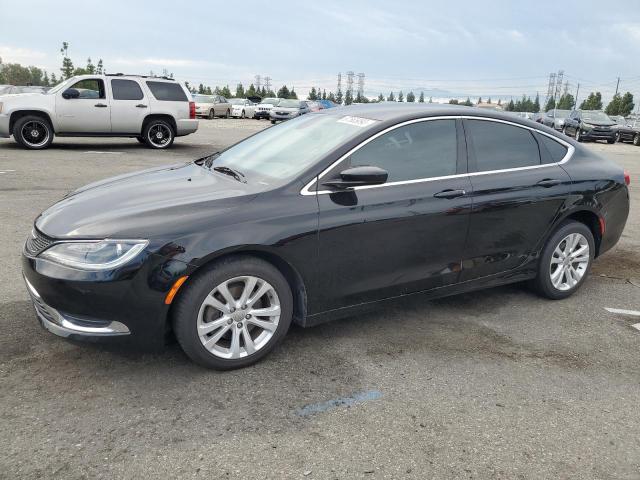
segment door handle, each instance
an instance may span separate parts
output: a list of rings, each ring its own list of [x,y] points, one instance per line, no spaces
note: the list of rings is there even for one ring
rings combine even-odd
[[[433,195],[436,198],[440,198],[451,199],[463,196],[466,194],[465,190],[457,189],[458,190],[449,189],[445,189],[445,190],[438,192]]]
[[[137,104],[136,107],[139,108],[147,108],[147,105],[143,104]]]
[[[102,108],[106,108],[108,105],[100,103],[96,104],[95,103],[95,107]]]
[[[561,180],[555,179],[544,179],[540,181],[535,185],[541,186],[545,188],[547,188],[561,184]]]

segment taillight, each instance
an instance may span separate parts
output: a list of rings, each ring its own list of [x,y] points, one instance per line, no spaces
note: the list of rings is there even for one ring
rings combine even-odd
[[[624,171],[624,177],[625,183],[626,185],[630,185],[630,174],[626,171]]]
[[[196,117],[196,111],[195,102],[189,102],[189,113],[190,119],[195,119]]]

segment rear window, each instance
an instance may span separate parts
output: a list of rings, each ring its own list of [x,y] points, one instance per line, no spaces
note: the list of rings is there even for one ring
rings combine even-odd
[[[143,93],[140,87],[136,81],[119,79],[115,79],[111,81],[111,83],[113,96],[114,100],[141,100],[143,97]]]
[[[554,140],[550,138],[545,135],[539,135],[538,139],[539,138],[542,144],[549,154],[552,162],[556,163],[561,161],[566,155],[568,150],[565,146]]]
[[[176,83],[150,81],[146,81],[147,85],[156,99],[162,101],[188,101],[187,97],[181,86]]]

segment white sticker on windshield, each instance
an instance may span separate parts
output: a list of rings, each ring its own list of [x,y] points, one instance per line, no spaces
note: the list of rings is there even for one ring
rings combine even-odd
[[[377,121],[375,120],[360,117],[350,116],[345,116],[336,122],[339,123],[343,123],[361,127],[366,127],[373,124]]]

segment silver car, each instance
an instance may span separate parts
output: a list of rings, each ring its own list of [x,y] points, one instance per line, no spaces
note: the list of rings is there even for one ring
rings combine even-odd
[[[571,112],[570,110],[553,109],[546,112],[542,119],[542,123],[547,126],[554,128],[556,130],[563,130],[567,118]]]
[[[275,107],[269,112],[271,123],[274,124],[278,121],[284,121],[304,114],[310,111],[306,101],[284,99]]]
[[[193,97],[196,107],[196,115],[199,117],[205,117],[211,119],[217,116],[222,117],[229,118],[232,107],[225,97],[218,95],[214,95],[194,94]]]

